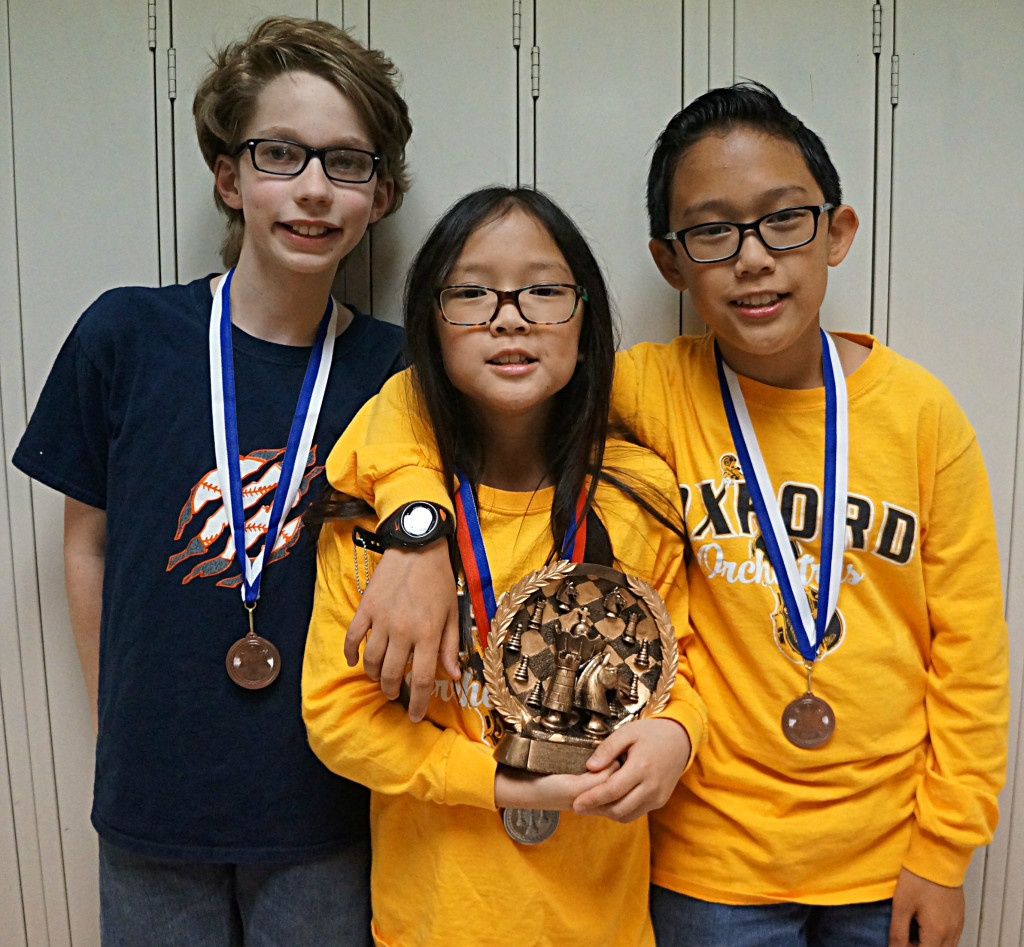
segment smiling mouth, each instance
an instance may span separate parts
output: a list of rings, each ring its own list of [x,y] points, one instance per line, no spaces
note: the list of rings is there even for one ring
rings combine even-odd
[[[488,360],[488,364],[501,365],[523,365],[535,362],[538,360],[521,353],[509,353],[500,355]]]
[[[325,235],[333,229],[329,227],[320,225],[294,225],[282,224],[285,228],[294,233],[304,236],[317,237]]]
[[[774,305],[789,294],[767,293],[760,293],[732,301],[731,305],[740,308],[759,308]]]

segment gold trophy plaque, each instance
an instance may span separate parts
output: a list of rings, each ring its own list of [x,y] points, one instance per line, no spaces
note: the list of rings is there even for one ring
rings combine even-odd
[[[678,648],[673,626],[662,599],[649,583],[604,566],[558,560],[523,578],[505,594],[498,605],[483,656],[484,672],[491,698],[506,727],[493,755],[502,764],[539,773],[583,773],[592,751],[608,735],[626,723],[660,712],[668,701],[678,667]]]

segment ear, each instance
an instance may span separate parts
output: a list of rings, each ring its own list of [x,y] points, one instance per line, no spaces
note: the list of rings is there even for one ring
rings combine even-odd
[[[661,239],[651,239],[648,244],[651,255],[663,278],[673,287],[681,292],[686,290],[687,286],[680,268],[681,258],[675,241],[668,241]]]
[[[226,205],[232,209],[241,210],[243,206],[239,172],[238,159],[229,157],[225,155],[219,155],[214,163],[215,188]]]
[[[368,223],[373,224],[382,218],[391,205],[394,193],[394,181],[389,178],[377,180],[373,198],[373,202]]]
[[[859,226],[859,219],[854,209],[850,206],[845,204],[837,207],[831,212],[832,216],[828,231],[828,266],[835,266],[842,262],[849,250]]]

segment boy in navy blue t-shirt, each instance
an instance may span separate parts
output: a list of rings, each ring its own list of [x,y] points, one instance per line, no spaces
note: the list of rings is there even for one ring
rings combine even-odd
[[[123,288],[106,293],[83,315],[64,344],[13,460],[20,470],[65,494],[65,561],[71,621],[98,727],[93,823],[100,836],[101,924],[104,944],[283,943],[369,943],[367,794],[324,768],[308,748],[300,715],[300,672],[314,585],[315,549],[302,535],[301,511],[322,486],[325,454],[359,407],[401,364],[401,331],[329,300],[336,269],[371,224],[397,208],[407,187],[403,153],[412,129],[391,62],[327,23],[279,17],[261,22],[247,39],[221,50],[195,96],[194,111],[200,146],[215,178],[215,198],[230,220],[222,255],[228,274],[159,289]]]

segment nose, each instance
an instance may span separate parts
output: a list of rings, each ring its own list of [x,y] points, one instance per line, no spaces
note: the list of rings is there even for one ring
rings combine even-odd
[[[313,156],[297,178],[300,199],[317,200],[321,201],[329,199],[333,194],[334,185],[326,174],[321,157]]]
[[[493,335],[501,335],[509,332],[526,333],[530,332],[531,326],[522,315],[516,302],[511,299],[505,299],[500,302],[497,310],[489,323],[489,329]]]
[[[775,265],[775,256],[764,243],[756,230],[751,229],[741,234],[740,248],[735,260],[735,268],[737,275],[745,273],[758,273],[773,270]]]

